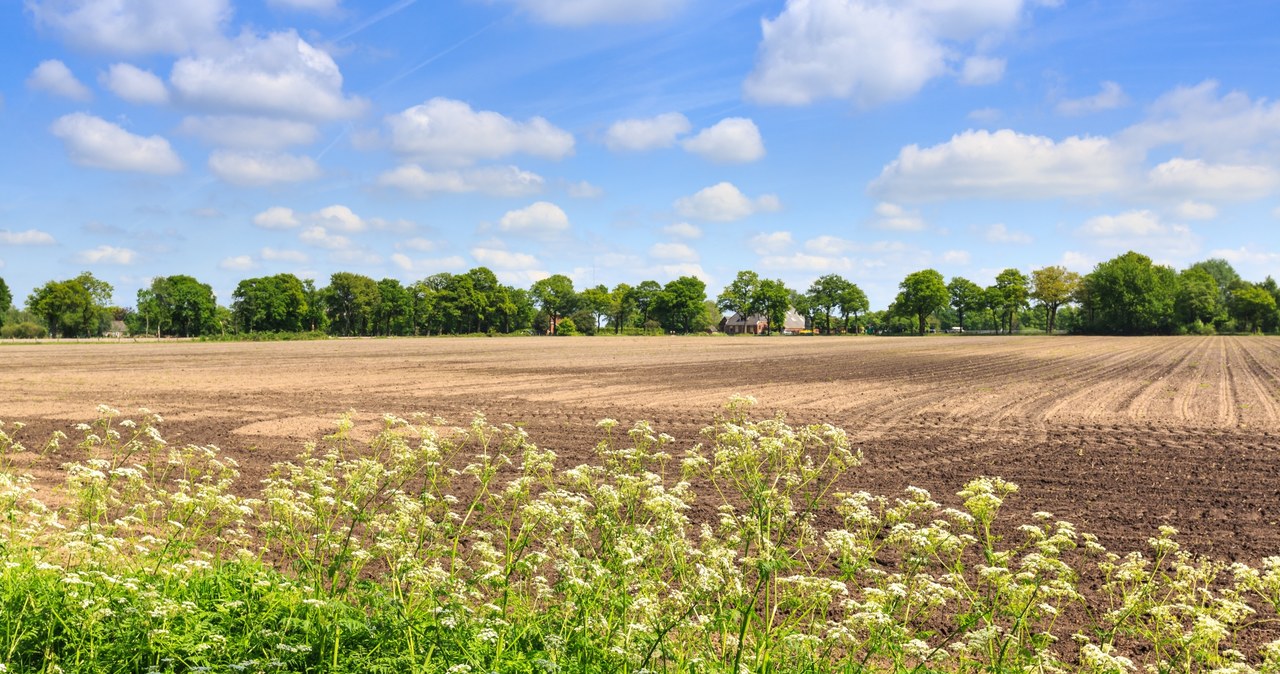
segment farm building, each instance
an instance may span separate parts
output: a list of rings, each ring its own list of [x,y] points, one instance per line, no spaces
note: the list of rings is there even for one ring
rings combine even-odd
[[[768,320],[763,314],[755,314],[744,317],[740,312],[722,320],[721,331],[727,334],[763,334],[768,328]],[[792,308],[787,313],[782,330],[785,335],[799,332],[807,328],[805,318]]]

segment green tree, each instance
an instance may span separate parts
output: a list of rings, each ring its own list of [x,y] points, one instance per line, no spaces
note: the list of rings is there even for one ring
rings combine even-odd
[[[373,327],[375,311],[381,295],[376,281],[369,277],[348,272],[337,272],[332,275],[324,296],[326,311],[329,317],[331,329],[341,336],[370,335]]]
[[[1147,334],[1168,332],[1172,326],[1173,307],[1177,281],[1177,274],[1170,268],[1153,264],[1147,256],[1131,251],[1101,263],[1084,280],[1088,312],[1092,317],[1091,327],[1093,331],[1115,334]]]
[[[844,287],[837,299],[838,309],[841,316],[842,326],[846,331],[851,330],[857,334],[858,328],[857,324],[859,315],[868,313],[870,306],[869,301],[864,291],[856,284],[849,282]],[[849,321],[852,317],[854,324],[850,329]]]
[[[609,301],[610,322],[613,326],[615,334],[619,334],[632,315],[636,311],[637,295],[636,290],[626,283],[620,283],[610,292]]]
[[[563,275],[557,274],[534,283],[530,290],[530,295],[533,300],[550,318],[550,332],[555,335],[559,318],[572,313],[578,306],[579,298],[574,290],[572,280]]]
[[[754,271],[745,270],[738,272],[734,280],[726,286],[716,299],[717,307],[722,311],[734,314],[740,314],[745,318],[762,312],[759,290],[761,281],[758,275]]]
[[[781,332],[784,328],[787,315],[791,307],[791,294],[789,290],[781,280],[769,279],[762,279],[759,283],[755,301],[768,322],[768,330]]]
[[[820,277],[813,282],[806,293],[816,318],[822,316],[824,333],[831,334],[831,316],[841,304],[841,298],[851,284],[844,278],[836,274],[829,274]]]
[[[611,314],[612,297],[607,287],[602,285],[584,289],[580,295],[580,310],[584,310],[592,314],[592,330],[583,330],[583,324],[579,323],[579,330],[589,334],[594,334],[599,330],[602,320]]]
[[[704,303],[707,299],[705,283],[696,277],[683,276],[667,283],[654,299],[654,315],[665,330],[687,334],[695,330],[697,321],[704,312]]]
[[[662,290],[662,286],[653,280],[645,280],[632,289],[635,300],[636,311],[639,315],[639,320],[642,326],[654,320],[654,301],[656,297]],[[651,330],[647,326],[645,330]]]
[[[1079,274],[1068,270],[1061,266],[1050,266],[1032,271],[1032,285],[1030,297],[1038,302],[1045,308],[1047,320],[1047,332],[1052,335],[1055,330],[1057,314],[1060,307],[1071,301],[1081,281]]]
[[[0,327],[4,324],[6,315],[12,307],[12,294],[10,289],[4,279],[0,277]]]
[[[293,274],[283,273],[278,275],[245,279],[239,282],[232,294],[232,311],[241,330],[247,332],[267,331],[272,332],[296,332],[306,329],[311,321],[308,317],[312,312],[308,303],[307,286]]]
[[[407,334],[410,330],[412,304],[410,293],[401,283],[398,279],[385,278],[377,282],[379,297],[375,310],[375,331],[379,334],[387,336]]]
[[[83,332],[85,325],[85,316],[93,310],[93,298],[85,287],[76,279],[62,281],[50,281],[33,291],[26,301],[27,309],[43,319],[50,335],[55,337],[88,334]]]
[[[1218,321],[1223,309],[1220,302],[1221,293],[1215,278],[1205,268],[1192,266],[1179,274],[1174,304],[1175,312],[1179,321],[1184,325],[1193,325],[1198,322],[1202,325],[1213,325]]]
[[[986,307],[986,298],[983,288],[963,277],[953,277],[951,281],[947,286],[950,300],[950,305],[957,313],[959,327],[963,330],[965,325],[965,315],[971,311],[980,311]]]
[[[1233,286],[1243,281],[1237,272],[1227,260],[1220,258],[1212,258],[1191,265],[1188,269],[1195,269],[1203,271],[1213,277],[1219,290],[1219,305],[1224,311],[1228,304],[1230,291]]]
[[[1250,333],[1258,332],[1261,325],[1275,314],[1277,305],[1274,296],[1265,289],[1255,284],[1245,284],[1232,292],[1229,309],[1231,317],[1245,326]]]
[[[306,330],[313,331],[325,331],[328,327],[328,317],[325,312],[323,291],[316,288],[314,279],[306,279],[302,281],[303,297],[305,307],[302,312],[301,321],[301,327]]]
[[[900,284],[900,292],[895,299],[896,311],[917,318],[918,334],[924,335],[926,331],[927,318],[932,313],[946,305],[950,296],[942,275],[934,269],[927,269],[909,274]]]
[[[1015,268],[1007,268],[997,275],[995,286],[998,298],[1000,311],[1006,330],[1006,334],[1010,334],[1015,330],[1016,320],[1019,312],[1028,305],[1030,294],[1030,279]]]

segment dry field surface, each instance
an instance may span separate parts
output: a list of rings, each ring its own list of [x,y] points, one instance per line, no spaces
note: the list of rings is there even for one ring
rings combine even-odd
[[[554,448],[568,466],[589,459],[597,420],[608,416],[627,424],[643,418],[688,445],[730,394],[755,395],[763,413],[783,410],[793,422],[827,421],[843,426],[857,437],[868,459],[849,485],[888,495],[908,485],[924,486],[945,502],[972,476],[997,475],[1021,485],[1021,494],[1009,505],[1015,512],[1050,511],[1096,534],[1113,550],[1141,549],[1159,524],[1177,526],[1188,549],[1224,559],[1256,561],[1280,551],[1280,340],[1267,338],[1053,338],[943,337],[935,338],[626,338],[346,340],[292,343],[0,345],[0,420],[31,422],[22,437],[30,442],[93,417],[96,404],[107,403],[128,413],[145,406],[165,415],[166,437],[172,442],[218,445],[239,459],[248,477],[258,477],[330,428],[341,411],[354,410],[363,428],[373,428],[381,412],[424,412],[464,424],[478,410],[493,422],[520,424],[543,446]]]

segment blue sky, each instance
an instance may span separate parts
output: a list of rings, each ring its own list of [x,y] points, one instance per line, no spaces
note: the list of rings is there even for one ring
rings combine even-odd
[[[1280,3],[1234,0],[553,0],[29,0],[0,7],[0,135],[0,271],[20,303],[35,285],[88,270],[115,285],[117,303],[128,305],[153,276],[187,273],[211,284],[224,304],[239,279],[287,271],[324,282],[339,269],[407,281],[482,265],[521,287],[549,273],[567,273],[581,286],[698,275],[715,295],[740,269],[752,269],[803,290],[818,275],[836,272],[862,285],[877,308],[889,303],[903,275],[928,266],[987,285],[1001,268],[1063,264],[1079,272],[1131,248],[1177,268],[1208,257],[1226,257],[1250,280],[1280,273],[1280,104],[1277,100]]]

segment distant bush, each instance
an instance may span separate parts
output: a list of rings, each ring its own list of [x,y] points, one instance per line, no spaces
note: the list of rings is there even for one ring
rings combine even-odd
[[[562,336],[574,336],[580,334],[574,322],[571,318],[563,318],[557,325],[556,334]]]
[[[0,327],[0,338],[9,339],[32,339],[43,338],[47,336],[47,332],[45,328],[32,322],[23,322],[15,324]]]
[[[208,335],[201,337],[199,341],[214,342],[254,342],[277,341],[301,341],[324,340],[331,338],[328,334],[320,331],[310,331],[306,332],[255,332],[219,335]]]

